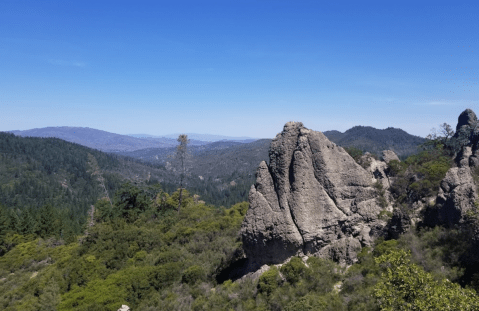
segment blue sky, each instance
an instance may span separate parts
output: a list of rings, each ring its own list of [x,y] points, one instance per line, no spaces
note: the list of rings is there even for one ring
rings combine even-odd
[[[42,1],[2,0],[0,4],[0,100],[1,114],[0,131],[19,130],[51,126],[83,126],[122,134],[145,133],[156,135],[184,132],[205,133],[234,136],[274,137],[287,121],[302,121],[306,127],[316,130],[346,130],[355,125],[366,125],[378,128],[397,127],[419,136],[426,136],[431,128],[445,122],[455,126],[459,114],[468,107],[479,113],[478,99],[479,95],[479,1],[362,1],[284,1],[280,0],[162,1]]]

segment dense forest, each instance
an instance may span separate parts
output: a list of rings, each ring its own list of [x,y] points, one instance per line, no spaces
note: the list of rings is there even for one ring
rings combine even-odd
[[[0,309],[5,310],[118,310],[124,303],[134,310],[452,310],[479,310],[479,273],[472,232],[460,228],[435,226],[419,222],[404,229],[404,218],[422,218],[414,212],[413,205],[423,198],[435,197],[440,182],[452,164],[453,152],[437,137],[423,145],[422,150],[401,162],[392,161],[389,174],[396,179],[391,192],[395,199],[394,212],[381,215],[389,222],[389,234],[376,241],[374,247],[363,249],[356,263],[348,267],[315,257],[294,257],[283,265],[272,266],[255,277],[228,277],[228,270],[244,257],[238,232],[249,205],[245,202],[221,206],[206,203],[187,185],[179,206],[179,193],[173,183],[156,182],[169,171],[96,151],[56,139],[22,138],[0,133],[1,171],[0,241],[2,249],[0,260]],[[349,148],[351,155],[360,163],[362,150]],[[470,222],[479,222],[479,217],[471,216]],[[148,172],[154,177],[146,178]]]

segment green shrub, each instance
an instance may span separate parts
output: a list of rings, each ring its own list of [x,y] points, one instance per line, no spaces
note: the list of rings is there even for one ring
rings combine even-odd
[[[287,311],[314,311],[318,310],[325,311],[342,311],[346,309],[342,300],[340,296],[333,293],[322,296],[312,293],[290,303],[285,309]]]
[[[433,279],[432,275],[426,272],[420,267],[410,262],[409,255],[405,250],[397,250],[382,255],[376,259],[376,263],[384,265],[384,272],[379,283],[375,287],[375,296],[382,310],[416,310],[420,311],[425,310],[479,310],[479,298],[473,290],[461,288],[459,284],[452,283],[448,280],[436,281]]]
[[[194,266],[191,266],[185,270],[182,276],[182,282],[185,283],[192,285],[190,284],[195,284],[196,282],[204,280],[206,275],[204,270],[201,266],[197,265],[192,265]]]
[[[277,268],[273,266],[268,270],[261,275],[258,282],[258,288],[259,292],[269,295],[278,288],[281,282],[281,278],[279,272]]]
[[[181,266],[180,263],[169,263],[159,266],[155,267],[150,275],[150,282],[157,290],[162,289],[166,287],[171,285],[173,282],[177,281],[180,277]]]
[[[307,272],[308,268],[306,267],[301,258],[297,257],[293,257],[290,261],[282,266],[280,270],[282,274],[289,283],[294,284],[298,282]]]

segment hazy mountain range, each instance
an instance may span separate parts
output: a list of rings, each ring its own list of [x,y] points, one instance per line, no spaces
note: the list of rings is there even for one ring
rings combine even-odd
[[[18,130],[8,131],[18,136],[29,137],[54,137],[106,152],[119,152],[132,151],[149,148],[164,148],[173,147],[177,145],[176,139],[179,135],[173,134],[164,137],[142,134],[124,135],[112,133],[106,131],[94,129],[86,127],[65,127],[53,127],[39,128],[20,131]],[[221,140],[245,142],[250,142],[255,140],[247,137],[232,137],[215,135],[201,134],[188,134],[190,139],[190,146],[201,146],[216,141]]]
[[[167,155],[172,153],[177,143],[176,138],[177,134],[166,135],[162,137],[145,134],[122,135],[85,127],[48,127],[21,131],[9,131],[17,136],[44,137],[54,137],[106,152],[114,152],[150,162],[163,163],[167,160]],[[330,140],[343,147],[355,147],[364,151],[379,154],[382,150],[391,149],[400,156],[404,156],[417,152],[417,146],[423,143],[425,139],[417,136],[411,135],[401,129],[394,128],[378,129],[367,126],[356,126],[342,133],[338,131],[327,131],[323,132]],[[207,155],[210,151],[215,152],[222,149],[233,148],[242,148],[241,145],[248,149],[247,145],[257,140],[249,137],[235,137],[218,135],[187,133],[190,140],[190,150],[193,155]],[[260,144],[266,149],[259,153],[267,154],[268,144]]]
[[[206,142],[229,141],[235,141],[245,143],[251,142],[257,140],[257,138],[245,137],[246,136],[239,137],[225,136],[221,135],[205,134],[190,133],[186,133],[186,134],[190,140],[194,140]],[[130,136],[140,138],[168,138],[175,139],[182,133],[176,133],[174,134],[170,134],[161,136],[157,136],[146,134],[127,134]]]

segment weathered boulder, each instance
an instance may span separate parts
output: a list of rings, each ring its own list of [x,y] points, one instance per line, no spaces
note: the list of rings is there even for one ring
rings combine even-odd
[[[400,161],[398,157],[394,151],[390,150],[384,150],[382,153],[383,160],[388,164],[389,164],[389,162],[393,160]]]
[[[322,133],[306,129],[302,123],[288,122],[272,142],[269,151],[270,165],[263,161],[258,167],[256,184],[251,187],[249,197],[250,207],[242,225],[241,234],[246,255],[251,261],[253,266],[259,267],[265,264],[278,264],[295,255],[310,255],[327,256],[348,264],[356,261],[356,253],[361,246],[369,245],[387,223],[377,217],[381,210],[376,201],[378,191],[372,186],[373,180],[368,172],[353,160],[345,150],[331,142]]]

